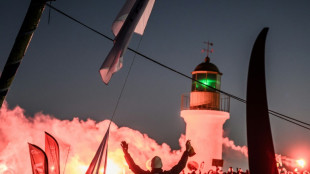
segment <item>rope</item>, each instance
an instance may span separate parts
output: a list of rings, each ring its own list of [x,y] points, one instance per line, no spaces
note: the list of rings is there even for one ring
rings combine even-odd
[[[46,4],[46,6],[47,6],[59,13],[78,23],[83,26],[100,35],[111,41],[113,41],[113,39],[105,35],[94,29],[79,21],[72,17],[61,11],[49,4]]]
[[[246,100],[228,93],[226,92],[212,87],[194,79],[189,76],[185,75],[185,74],[178,71],[155,60],[133,49],[129,47],[127,49],[138,55],[146,59],[163,67],[184,77],[191,80],[201,84],[216,91],[226,95],[234,99],[243,103],[246,103]],[[268,110],[269,114],[270,114],[283,120],[287,121],[296,125],[304,128],[310,130],[310,128],[306,126],[310,126],[310,124],[293,118],[277,112],[270,110]],[[113,39],[102,33],[94,29],[72,17],[58,9],[49,4],[45,4],[54,10],[65,16],[74,21],[85,27],[111,41],[113,41]],[[114,114],[113,112],[112,119]]]
[[[111,123],[114,118],[116,111],[119,105],[120,100],[124,91],[125,87],[127,83],[128,78],[132,68],[134,62],[136,57],[136,55],[135,53],[132,61],[130,65],[130,67],[128,71],[123,85],[121,91],[117,100],[117,102],[112,115],[108,126],[107,131],[109,131]],[[137,48],[137,50],[140,46],[143,36],[143,34],[140,38]],[[102,153],[99,160],[99,166],[101,165],[102,155]],[[108,143],[107,145],[106,153],[105,155],[107,156],[108,152]],[[106,172],[106,165],[107,161],[106,159],[105,162],[105,169],[104,169]],[[97,174],[99,169],[100,168],[97,168]],[[107,159],[107,157],[104,157],[106,158]]]
[[[63,174],[65,174],[66,165],[67,163],[68,157],[70,150],[71,145],[70,144],[66,158],[65,164],[63,172]]]
[[[50,24],[51,14],[51,8],[49,8],[48,15],[48,24]],[[52,5],[52,2],[50,0],[49,5]]]
[[[130,65],[130,67],[127,74],[123,85],[119,96],[117,100],[117,103],[115,107],[111,118],[110,123],[110,125],[114,117],[118,106],[122,95],[126,85],[127,81],[133,65],[137,54],[134,54],[133,60],[132,61]],[[140,38],[137,48],[137,50],[140,46],[143,36],[143,34]]]

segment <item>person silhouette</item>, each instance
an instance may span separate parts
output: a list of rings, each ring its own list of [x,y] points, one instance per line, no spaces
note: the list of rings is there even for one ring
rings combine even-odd
[[[163,165],[162,164],[161,158],[157,156],[153,157],[151,161],[151,171],[148,170],[146,171],[142,169],[137,165],[135,163],[131,156],[128,152],[128,145],[125,140],[121,142],[121,146],[123,150],[125,157],[127,163],[132,172],[136,174],[179,174],[185,167],[189,156],[193,156],[195,153],[191,144],[189,140],[186,143],[186,149],[183,154],[179,162],[173,167],[169,170],[168,171],[164,171],[162,168]]]

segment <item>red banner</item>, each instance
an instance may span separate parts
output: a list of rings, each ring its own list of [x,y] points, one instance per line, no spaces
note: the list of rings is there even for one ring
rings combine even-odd
[[[47,157],[43,150],[37,146],[32,144],[28,143],[29,145],[29,149],[31,161],[32,168],[33,174],[48,174],[48,166]]]
[[[45,152],[48,159],[48,170],[49,174],[60,174],[60,167],[59,150],[59,146],[55,138],[49,134],[50,133],[45,132]]]

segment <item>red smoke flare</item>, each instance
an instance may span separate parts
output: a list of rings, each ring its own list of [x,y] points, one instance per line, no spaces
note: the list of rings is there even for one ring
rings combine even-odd
[[[91,161],[108,126],[109,121],[107,120],[97,123],[90,119],[83,121],[76,118],[72,120],[60,120],[49,115],[45,115],[41,113],[37,113],[34,117],[25,117],[23,109],[18,106],[11,110],[4,104],[0,111],[0,173],[9,174],[26,173],[31,173],[31,166],[27,142],[35,144],[44,149],[44,131],[51,133],[59,142],[60,148],[60,157],[61,173],[63,172],[67,155],[69,156],[66,164],[65,173],[76,174],[85,173]],[[119,127],[112,122],[109,141],[108,167],[107,174],[117,174],[130,173],[124,158],[120,145],[121,140],[129,141],[129,151],[135,159],[136,163],[140,165],[142,168],[146,169],[146,162],[156,155],[161,156],[164,165],[163,168],[167,169],[174,165],[179,159],[182,154],[180,150],[176,150],[172,151],[170,147],[164,143],[160,145],[146,135],[127,127]],[[179,141],[182,146],[185,144],[184,136],[181,136]]]
[[[44,131],[53,135],[58,141],[60,148],[60,158],[61,174],[65,169],[65,173],[76,174],[80,174],[85,173],[91,161],[108,126],[109,120],[99,122],[89,119],[85,121],[74,118],[71,120],[60,120],[50,115],[38,113],[31,117],[25,117],[23,109],[18,106],[10,110],[5,102],[0,111],[0,173],[3,174],[31,173],[31,164],[29,155],[27,142],[35,144],[44,149]],[[119,143],[123,140],[129,142],[129,151],[134,158],[137,164],[141,166],[145,170],[149,168],[146,162],[156,155],[161,157],[163,161],[163,169],[169,169],[178,162],[185,148],[184,145],[186,140],[184,135],[181,135],[179,141],[181,150],[173,150],[165,143],[160,145],[154,140],[148,137],[148,135],[126,127],[119,127],[112,122],[109,141],[108,165],[107,174],[126,174],[131,173],[126,163]],[[233,141],[223,137],[223,145],[227,148],[242,153],[244,159],[247,155],[247,150],[246,146],[236,146]]]

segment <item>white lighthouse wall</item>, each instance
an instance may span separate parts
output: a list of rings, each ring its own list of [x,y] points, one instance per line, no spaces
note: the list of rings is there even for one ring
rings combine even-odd
[[[196,161],[199,165],[204,161],[204,167],[202,171],[206,172],[211,169],[215,170],[215,167],[212,167],[212,159],[222,159],[222,146],[223,126],[224,122],[229,118],[229,113],[227,112],[211,110],[182,110],[181,113],[181,117],[183,117],[186,123],[186,138],[190,140],[195,151],[196,155],[190,158],[189,157],[189,161]]]

